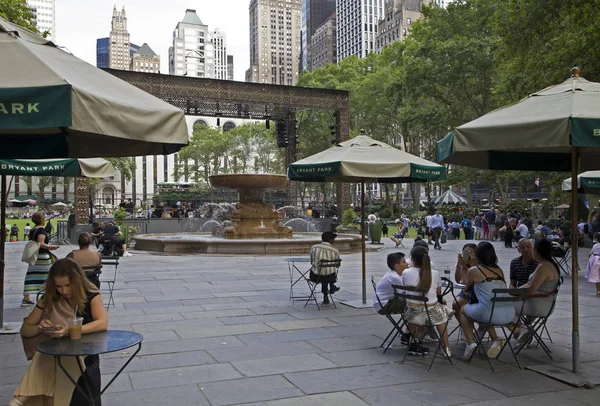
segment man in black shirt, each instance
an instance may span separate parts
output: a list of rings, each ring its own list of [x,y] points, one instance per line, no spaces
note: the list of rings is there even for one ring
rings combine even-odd
[[[530,275],[534,272],[538,265],[537,261],[533,260],[533,247],[531,241],[525,238],[519,241],[518,246],[518,250],[521,255],[511,261],[510,268],[510,288],[516,288],[528,283]]]
[[[104,237],[110,240],[113,244],[122,248],[123,254],[122,256],[132,256],[126,249],[125,239],[122,238],[123,234],[115,223],[112,219],[108,224],[103,226]]]
[[[134,210],[135,206],[135,204],[133,203],[131,198],[129,198],[127,203],[125,206],[126,211],[130,214],[133,215]]]

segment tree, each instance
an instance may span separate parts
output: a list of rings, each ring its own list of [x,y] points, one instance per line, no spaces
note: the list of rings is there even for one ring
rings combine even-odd
[[[0,0],[0,16],[10,22],[18,25],[37,33],[38,31],[35,24],[35,17],[27,4],[26,0]]]

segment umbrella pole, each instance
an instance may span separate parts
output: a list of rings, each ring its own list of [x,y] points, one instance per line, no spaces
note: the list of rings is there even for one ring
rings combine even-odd
[[[6,228],[6,175],[1,175],[1,190],[0,205],[1,203],[0,214],[1,219],[0,222],[0,270],[0,330],[2,330],[4,325],[3,319],[4,305],[4,300],[5,256]]]
[[[362,298],[363,304],[366,304],[366,254],[365,231],[365,197],[364,178],[361,181],[361,240],[362,262]]]
[[[571,244],[572,262],[571,266],[572,282],[572,354],[573,372],[576,373],[580,371],[580,353],[579,326],[578,291],[578,226],[577,228],[578,188],[577,178],[578,170],[578,151],[577,147],[572,147],[571,162]]]

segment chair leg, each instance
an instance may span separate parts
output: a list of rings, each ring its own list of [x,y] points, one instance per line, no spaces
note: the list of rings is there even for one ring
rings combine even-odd
[[[314,300],[315,304],[320,312],[320,308],[318,302],[316,298],[315,290],[318,285],[318,283],[313,283],[309,280],[307,280],[307,283],[310,290],[310,294],[307,299],[305,304],[304,307],[306,307],[311,299]]]
[[[509,348],[516,362],[518,367],[520,370],[522,369],[518,360],[517,354],[515,352],[510,342],[510,338],[515,334],[511,331],[511,332],[507,337],[506,331],[504,326],[501,327],[501,328],[506,340],[504,345],[499,354],[498,356],[499,358],[504,348],[508,345]]]

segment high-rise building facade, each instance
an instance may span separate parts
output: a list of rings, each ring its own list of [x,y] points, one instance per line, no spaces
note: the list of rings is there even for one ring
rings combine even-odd
[[[336,2],[335,0],[302,0],[302,31],[301,54],[301,64],[302,70],[307,70],[312,71],[313,68],[310,64],[312,57],[311,47],[312,41],[312,37],[320,26],[335,12]]]
[[[117,11],[116,6],[114,6],[111,24],[111,29],[109,37],[109,67],[112,69],[129,70],[131,62],[130,49],[130,36],[127,30],[127,18],[124,6],[121,11]]]
[[[249,8],[250,36],[250,67],[246,72],[246,81],[249,82],[288,85],[296,85],[300,64],[301,32],[302,0],[251,0]]]
[[[324,21],[315,31],[311,38],[311,53],[309,61],[309,65],[312,70],[323,67],[328,64],[334,64],[337,62],[336,31],[336,17],[334,12],[329,18]]]
[[[384,4],[384,0],[336,0],[336,6],[337,24],[336,29],[337,51],[337,58],[338,62],[352,55],[356,55],[360,58],[366,57],[370,52],[374,52],[376,48],[377,22],[383,18]]]
[[[387,45],[397,41],[403,41],[409,33],[411,28],[412,23],[421,17],[421,9],[423,5],[431,4],[431,0],[386,0],[384,14],[378,22],[376,41],[376,51],[379,52]]]
[[[137,52],[133,53],[132,58],[130,70],[137,72],[154,73],[160,73],[160,57],[149,47],[147,43],[144,43],[138,50]]]
[[[51,39],[55,41],[56,39],[55,14],[55,0],[27,0],[27,3],[35,18],[37,29],[42,33],[48,33],[47,38]]]
[[[183,20],[178,23],[173,33],[173,46],[169,48],[169,74],[228,80],[228,59],[225,33],[217,29],[209,31],[208,26],[201,21],[195,10],[187,9]],[[230,62],[233,64],[233,57]]]

